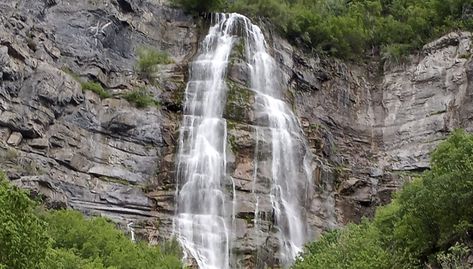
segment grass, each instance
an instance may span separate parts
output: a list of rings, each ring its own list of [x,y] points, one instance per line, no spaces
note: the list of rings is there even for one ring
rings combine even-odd
[[[41,168],[34,160],[31,160],[24,163],[21,168],[22,168],[24,172],[26,172],[27,175],[40,175],[44,174],[44,172]]]
[[[82,90],[87,91],[91,91],[99,95],[101,99],[103,99],[111,97],[110,93],[109,93],[103,88],[101,84],[96,82],[87,81],[85,82],[80,82]]]
[[[64,67],[61,68],[61,70],[70,76],[75,80],[80,83],[81,81],[81,80],[80,76],[75,73],[69,68],[64,66]]]
[[[160,105],[159,101],[155,100],[153,96],[143,88],[138,88],[126,94],[124,97],[127,101],[133,104],[138,108],[144,108],[152,106],[158,107],[159,109]]]
[[[137,52],[138,55],[138,59],[136,64],[136,68],[142,77],[146,78],[150,78],[152,73],[157,71],[157,65],[164,64],[168,64],[172,62],[168,54],[157,50],[152,48],[139,48]]]
[[[110,98],[111,94],[106,91],[102,86],[100,83],[96,82],[89,81],[85,81],[81,79],[79,75],[75,74],[72,70],[66,67],[64,67],[60,69],[70,76],[75,80],[80,83],[81,87],[83,91],[90,91],[94,92],[99,95],[101,99]]]
[[[0,155],[0,159],[6,162],[15,162],[19,155],[17,150],[10,148],[6,150],[1,152]]]

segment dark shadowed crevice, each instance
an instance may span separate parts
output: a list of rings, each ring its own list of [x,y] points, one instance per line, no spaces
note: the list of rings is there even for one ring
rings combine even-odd
[[[134,11],[131,5],[128,1],[124,0],[117,0],[117,2],[121,11],[125,13],[133,13]]]

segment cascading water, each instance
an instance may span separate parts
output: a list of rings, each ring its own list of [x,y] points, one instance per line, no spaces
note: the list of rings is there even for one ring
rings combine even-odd
[[[192,64],[190,70],[190,80],[187,86],[183,121],[180,133],[177,175],[178,181],[178,189],[177,200],[178,206],[175,224],[178,239],[185,248],[185,252],[193,257],[200,268],[229,269],[230,243],[231,232],[229,228],[228,200],[224,189],[226,164],[225,154],[226,144],[226,121],[222,117],[226,92],[225,77],[228,60],[234,40],[232,33],[236,17],[220,15],[216,17],[216,23],[210,28],[209,33],[203,41],[198,58]]]
[[[250,22],[247,18],[243,16],[246,32],[246,56],[250,71],[251,88],[256,94],[256,102],[255,107],[258,123],[262,127],[255,127],[260,132],[265,133],[271,137],[272,162],[272,185],[270,193],[270,198],[274,213],[275,220],[279,233],[281,247],[280,254],[281,264],[286,266],[290,264],[301,250],[308,237],[307,225],[303,210],[307,194],[310,189],[311,171],[309,163],[311,158],[304,138],[296,118],[290,108],[282,99],[282,89],[278,79],[280,76],[274,59],[268,53],[264,36],[260,28]]]
[[[257,148],[260,137],[271,138],[271,189],[269,193],[280,249],[280,261],[283,266],[289,266],[308,238],[304,208],[311,175],[309,167],[310,157],[297,121],[291,110],[283,100],[281,86],[277,81],[278,73],[274,60],[268,53],[263,33],[259,27],[252,24],[248,18],[238,14],[218,14],[199,50],[199,55],[190,68],[190,79],[187,86],[185,107],[179,142],[179,150],[177,162],[177,177],[178,187],[176,192],[177,210],[174,222],[174,230],[187,255],[192,256],[201,269],[223,269],[232,267],[231,247],[234,236],[235,198],[235,186],[226,172],[227,126],[223,115],[227,90],[225,79],[228,60],[238,33],[242,34],[245,42],[247,66],[250,71],[251,90],[255,93],[256,135]],[[258,225],[258,205],[255,205],[255,224]],[[264,194],[254,192],[257,201]],[[258,154],[255,154],[255,167],[258,167]],[[228,186],[232,186],[232,190],[228,190]]]

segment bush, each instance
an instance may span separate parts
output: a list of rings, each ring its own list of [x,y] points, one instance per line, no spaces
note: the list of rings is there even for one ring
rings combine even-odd
[[[334,230],[324,235],[319,241],[309,245],[306,249],[307,254],[297,261],[294,267],[296,269],[343,269],[347,268],[354,269],[378,269],[391,268],[391,254],[383,248],[379,240],[381,235],[375,226],[367,222],[360,225],[349,225],[341,230]]]
[[[154,97],[143,88],[138,88],[140,89],[136,89],[131,92],[127,93],[124,97],[125,99],[139,108],[143,108],[151,106],[155,106],[159,108],[160,107],[160,103],[156,100],[155,101]]]
[[[103,269],[176,269],[181,268],[180,257],[180,250],[176,243],[166,243],[163,252],[159,246],[150,246],[143,242],[135,244],[109,221],[103,218],[95,218],[87,219],[78,212],[68,210],[64,211],[41,211],[25,192],[8,184],[4,175],[0,173],[0,269],[7,269]]]
[[[86,90],[91,91],[97,94],[103,99],[111,97],[111,95],[104,89],[100,83],[87,81],[88,82],[81,82],[81,84],[82,90]]]
[[[53,248],[60,251],[55,253],[60,260],[68,260],[81,259],[85,261],[84,264],[94,263],[96,265],[100,265],[104,268],[143,269],[167,269],[180,268],[180,262],[177,256],[163,254],[158,246],[149,246],[144,243],[135,244],[120,231],[115,228],[114,224],[103,218],[94,218],[87,220],[82,214],[72,211],[57,211],[45,215],[44,218],[48,224],[48,234],[50,234],[53,240]]]
[[[95,82],[85,81],[77,74],[67,67],[64,67],[60,69],[70,76],[75,80],[80,83],[82,90],[84,91],[88,90],[96,93],[103,99],[111,97],[111,95],[104,89],[100,83]]]
[[[409,46],[405,44],[391,44],[382,47],[381,54],[382,60],[387,63],[400,64],[398,63],[404,62],[408,55],[410,50]]]
[[[49,239],[45,231],[46,223],[37,217],[34,213],[35,207],[35,203],[29,199],[26,193],[13,186],[9,185],[4,174],[0,171],[0,268],[17,269],[31,268],[32,269],[40,268],[38,261],[44,260],[46,256],[46,252],[50,244]]]
[[[405,185],[402,190],[397,193],[391,204],[378,209],[372,222],[359,225],[351,225],[341,231],[328,233],[318,242],[309,245],[303,258],[298,261],[295,268],[421,268],[428,261],[437,260],[443,264],[460,263],[465,251],[463,247],[458,247],[457,242],[471,240],[470,235],[473,230],[473,187],[473,136],[458,129],[432,153],[431,164],[431,170],[423,174],[412,182]],[[362,265],[367,267],[358,267]]]
[[[188,12],[194,13],[209,12],[216,11],[222,8],[226,2],[225,0],[172,0],[172,3],[178,6],[183,8]]]
[[[421,48],[425,43],[450,31],[461,29],[466,30],[473,30],[473,18],[463,15],[469,6],[466,0],[436,0],[424,1],[402,0],[360,0],[356,1],[334,0],[319,0],[315,1],[297,0],[236,0],[230,5],[230,10],[256,17],[267,17],[289,40],[320,52],[347,59],[353,59],[360,58],[363,54],[379,51],[384,47],[384,58],[395,61],[406,52]]]
[[[155,72],[157,65],[163,64],[167,64],[171,63],[171,61],[168,54],[163,52],[158,51],[152,48],[139,48],[137,52],[138,55],[137,66],[136,66],[139,73],[145,78],[150,78],[153,72]]]
[[[436,257],[438,262],[442,269],[468,269],[466,263],[468,256],[471,251],[467,245],[463,244],[457,243],[448,249],[448,251],[440,252]]]

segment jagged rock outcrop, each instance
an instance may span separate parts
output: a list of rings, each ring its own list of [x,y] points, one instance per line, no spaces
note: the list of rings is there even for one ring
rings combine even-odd
[[[170,236],[174,206],[174,163],[188,64],[196,52],[200,37],[206,30],[203,20],[194,18],[168,6],[162,0],[26,1],[13,0],[0,3],[0,168],[6,171],[13,183],[32,190],[54,208],[72,207],[88,214],[99,214],[110,217],[125,227],[130,221],[142,236],[152,241]],[[473,89],[472,37],[470,33],[452,33],[425,46],[420,53],[401,65],[386,65],[381,72],[378,63],[360,65],[306,54],[268,30],[267,35],[287,86],[286,98],[296,112],[318,165],[313,179],[314,187],[309,219],[315,233],[372,215],[376,206],[388,201],[391,193],[415,172],[427,169],[429,152],[456,127],[473,131],[472,111]],[[251,108],[254,95],[246,88],[248,76],[242,61],[244,47],[236,45],[228,72],[229,93],[224,115],[228,121],[229,175],[235,179],[238,195],[236,252],[249,264],[253,263],[254,237],[249,236],[253,228],[254,208],[251,194],[255,135],[251,126],[256,121]],[[162,66],[152,80],[142,79],[135,69],[137,49],[148,46],[170,53],[173,63]],[[143,86],[161,103],[161,107],[137,108],[122,98],[125,93]],[[100,83],[113,97],[102,99],[95,93],[81,90],[80,80]],[[259,253],[267,264],[276,263],[270,253]],[[264,219],[270,230],[271,215]],[[276,243],[268,240],[269,250]],[[262,182],[256,188],[266,188]]]
[[[472,64],[471,55],[472,37],[470,33],[459,32],[449,34],[425,46],[418,55],[412,56],[407,63],[392,66],[386,65],[383,72],[376,71],[376,66],[350,64],[331,59],[306,57],[283,40],[278,39],[274,41],[275,50],[279,57],[295,97],[295,108],[301,118],[301,122],[313,147],[315,153],[324,164],[328,165],[328,184],[320,189],[328,188],[325,204],[330,210],[334,223],[344,223],[358,220],[363,216],[373,215],[374,206],[385,203],[389,200],[391,193],[413,174],[429,168],[429,152],[455,128],[464,128],[471,131],[471,119],[469,102],[471,98],[470,76]],[[329,216],[322,216],[324,220]]]
[[[379,117],[377,130],[383,138],[383,150],[386,156],[381,160],[384,166],[396,171],[411,170],[421,170],[429,167],[428,153],[450,132],[455,128],[465,128],[471,131],[471,118],[469,100],[471,93],[469,72],[471,74],[471,55],[472,37],[471,33],[461,32],[452,33],[424,46],[422,51],[413,64],[397,67],[386,73],[380,88],[383,96],[383,110],[376,115]]]
[[[155,192],[170,182],[160,179],[166,164],[172,169],[176,127],[179,122],[177,112],[181,102],[179,97],[185,87],[180,65],[193,55],[198,40],[195,22],[180,11],[163,6],[158,2],[137,3],[129,1],[8,1],[0,3],[0,79],[1,166],[15,184],[32,189],[46,197],[46,202],[55,207],[69,207],[91,214],[105,215],[125,225],[130,222],[151,240],[156,240],[159,215],[165,213],[168,220],[172,207],[158,203],[163,195]],[[148,88],[163,105],[161,109],[152,108],[138,109],[120,97],[123,93],[144,85],[135,72],[136,50],[144,46],[155,47],[170,52],[175,63],[161,68],[161,80]],[[82,90],[77,78],[99,82],[115,97],[102,100],[96,93]]]

